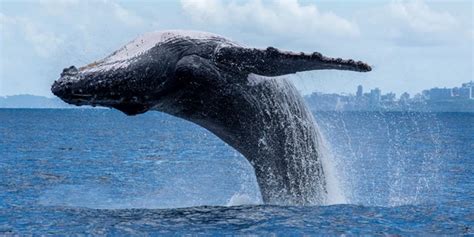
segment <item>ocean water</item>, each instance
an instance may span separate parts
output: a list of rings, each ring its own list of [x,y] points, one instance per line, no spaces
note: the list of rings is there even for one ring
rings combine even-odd
[[[112,110],[98,110],[0,109],[0,235],[29,234],[67,235],[72,234],[111,235],[150,234],[283,234],[292,235],[307,234],[340,235],[344,234],[459,235],[474,235],[474,113],[389,113],[367,112],[316,112],[315,117],[323,136],[328,171],[335,191],[330,195],[331,205],[313,206],[281,206],[263,205],[251,166],[240,154],[210,133],[194,124],[157,112],[131,117]]]

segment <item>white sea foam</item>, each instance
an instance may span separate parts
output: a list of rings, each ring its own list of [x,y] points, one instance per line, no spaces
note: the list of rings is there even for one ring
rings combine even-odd
[[[337,164],[334,156],[331,151],[330,146],[324,136],[321,132],[320,135],[319,150],[320,148],[321,160],[322,164],[325,174],[327,193],[325,205],[345,204],[349,203],[348,199],[344,194],[344,190],[339,181],[339,175],[336,168]],[[318,130],[321,131],[319,128],[318,126]]]
[[[243,194],[237,193],[233,195],[226,205],[227,206],[235,206],[242,205],[259,204],[254,202],[251,197],[246,194]]]

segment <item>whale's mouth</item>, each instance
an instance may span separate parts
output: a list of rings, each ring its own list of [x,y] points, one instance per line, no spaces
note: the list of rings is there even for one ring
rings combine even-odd
[[[71,94],[70,94],[66,97],[62,97],[56,94],[55,95],[59,97],[64,101],[67,103],[78,106],[89,105],[94,107],[106,104],[104,101],[100,101],[95,98],[98,98],[94,95],[90,94],[80,94],[72,92]]]
[[[149,110],[150,106],[145,104],[134,101],[128,100],[123,98],[115,100],[109,99],[106,100],[102,99],[98,99],[97,95],[76,93],[73,91],[67,95],[63,94],[62,89],[60,93],[54,84],[52,89],[53,93],[67,103],[72,104],[78,106],[82,106],[86,105],[95,107],[98,106],[109,107],[114,108],[128,115],[135,115],[139,114],[144,113]]]

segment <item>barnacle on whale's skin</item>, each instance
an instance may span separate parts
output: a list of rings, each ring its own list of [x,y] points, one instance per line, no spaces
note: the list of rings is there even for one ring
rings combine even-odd
[[[301,96],[290,81],[278,76],[304,71],[330,69],[364,72],[370,71],[371,67],[365,63],[326,57],[317,52],[309,54],[288,52],[269,47],[265,49],[247,48],[225,38],[211,33],[188,31],[165,31],[148,33],[132,41],[106,58],[77,69],[73,67],[66,68],[59,79],[52,86],[52,92],[66,102],[77,105],[96,105],[115,108],[129,115],[136,115],[151,110],[158,110],[195,123],[207,129],[244,155],[253,166],[264,202],[276,204],[321,204],[326,202],[326,181],[322,161],[320,135],[311,113],[307,108]]]

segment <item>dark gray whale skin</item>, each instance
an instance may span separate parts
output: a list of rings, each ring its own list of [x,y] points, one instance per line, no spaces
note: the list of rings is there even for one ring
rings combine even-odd
[[[52,92],[68,103],[78,105],[96,105],[115,108],[129,115],[136,115],[151,110],[158,110],[195,123],[209,130],[246,157],[253,166],[264,202],[274,204],[289,204],[298,205],[321,204],[326,201],[326,182],[321,161],[320,140],[319,132],[311,114],[299,93],[287,79],[278,76],[304,71],[326,69],[349,70],[363,72],[372,70],[367,64],[350,60],[327,58],[318,53],[309,54],[284,52],[271,47],[264,49],[246,48],[222,37],[210,34],[207,38],[194,38],[192,35],[171,31],[167,33],[175,36],[159,42],[148,50],[125,61],[125,66],[111,68],[106,59],[78,69],[72,66],[63,70],[60,77],[52,86]],[[116,52],[107,58],[112,57],[121,52]]]

